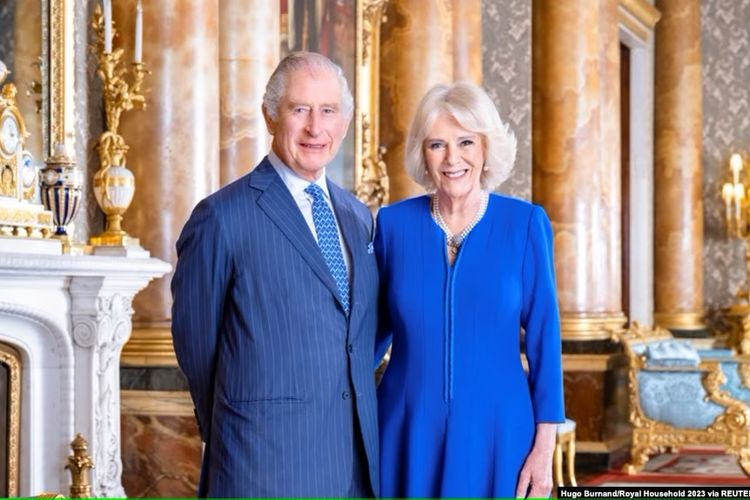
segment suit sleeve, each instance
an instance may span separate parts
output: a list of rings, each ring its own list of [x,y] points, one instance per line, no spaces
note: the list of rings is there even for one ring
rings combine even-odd
[[[534,206],[529,222],[523,268],[523,296],[522,325],[525,330],[525,342],[526,354],[529,366],[529,382],[536,423],[551,423],[564,421],[560,321],[556,292],[553,251],[553,231],[549,220],[542,207]]]
[[[220,221],[211,205],[205,199],[195,209],[177,241],[177,253],[178,259],[171,285],[173,299],[172,316],[172,330],[174,347],[178,362],[187,379],[194,405],[202,439],[207,442],[210,433],[214,380],[218,341],[220,335],[223,309],[232,267],[231,258]]]
[[[376,337],[375,350],[375,366],[377,367],[391,344],[392,335],[387,305],[388,275],[389,277],[387,257],[385,229],[383,225],[383,215],[384,209],[381,209],[378,214],[375,229],[374,248],[377,260],[380,279],[378,303],[378,329]]]

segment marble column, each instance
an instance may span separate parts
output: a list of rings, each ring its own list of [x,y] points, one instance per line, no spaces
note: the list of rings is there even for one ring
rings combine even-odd
[[[452,0],[453,59],[453,74],[454,80],[467,80],[481,86],[483,79],[482,70],[482,0]]]
[[[279,29],[272,29],[281,25],[279,0],[220,0],[219,7],[220,25],[219,44],[220,104],[220,184],[225,185],[250,171],[268,153],[270,146],[270,136],[267,132],[261,110],[262,98],[266,83],[279,61],[280,47]]]
[[[450,83],[453,79],[453,39],[452,0],[390,0],[386,10],[387,22],[383,24],[381,34],[381,78],[380,82],[381,142],[388,150],[385,156],[390,184],[390,203],[421,192],[422,188],[409,178],[404,168],[404,156],[405,140],[418,103],[429,88],[438,83]]]
[[[703,330],[703,271],[702,262],[703,240],[702,168],[701,159],[702,137],[701,29],[700,0],[656,1],[662,16],[655,29],[655,107],[654,230],[654,284],[655,320],[657,324],[673,330]]]
[[[580,0],[573,2],[560,2],[556,0],[534,0],[532,18],[533,199],[545,208],[553,224],[558,295],[562,319],[562,335],[565,340],[589,340],[610,338],[611,330],[619,330],[625,322],[621,300],[621,261],[620,122],[618,0]]]
[[[130,111],[122,114],[120,132],[130,147],[126,163],[136,178],[136,191],[133,203],[125,214],[123,226],[129,234],[140,239],[141,245],[154,255],[175,265],[176,259],[175,242],[192,209],[199,201],[218,187],[219,171],[219,0],[150,0],[143,3],[143,60],[151,74],[146,78],[144,87],[148,89],[146,109]],[[135,314],[133,335],[123,351],[123,362],[141,364],[174,364],[170,332],[171,302],[170,274],[153,282],[134,299]],[[120,33],[114,44],[125,48],[124,61],[132,60],[133,37],[136,0],[119,0],[113,3],[113,15]]]
[[[18,90],[17,103],[23,117],[30,136],[25,139],[25,147],[37,161],[44,161],[43,144],[42,113],[36,111],[38,101],[40,107],[42,98],[41,91],[42,74],[39,63],[42,52],[42,26],[41,3],[17,1],[14,23],[14,66],[10,68],[13,72],[12,78]],[[40,93],[33,92],[27,96],[27,92],[34,81],[34,90],[38,89]]]

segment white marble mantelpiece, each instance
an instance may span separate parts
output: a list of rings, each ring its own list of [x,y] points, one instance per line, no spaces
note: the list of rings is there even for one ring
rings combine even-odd
[[[132,299],[149,281],[170,271],[170,265],[155,258],[50,255],[36,254],[0,251],[0,341],[13,345],[22,356],[20,457],[19,495],[28,496],[53,491],[67,494],[71,479],[64,467],[70,451],[69,444],[78,431],[89,441],[89,453],[96,464],[91,473],[93,496],[125,496],[121,481],[119,359],[122,347],[131,333]]]

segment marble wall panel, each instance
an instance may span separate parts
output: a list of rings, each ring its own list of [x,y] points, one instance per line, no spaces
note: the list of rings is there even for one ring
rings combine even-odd
[[[128,497],[194,497],[197,491],[200,472],[201,444],[194,416],[182,416],[123,414],[121,419],[123,476],[123,485]]]
[[[723,203],[720,190],[723,183],[729,180],[728,165],[730,154],[741,151],[747,159],[750,154],[750,0],[705,0],[701,2],[703,67],[702,77],[703,93],[703,148],[702,152],[704,217],[704,303],[709,323],[715,326],[721,309],[733,304],[735,292],[745,281],[744,245],[740,241],[727,237]]]

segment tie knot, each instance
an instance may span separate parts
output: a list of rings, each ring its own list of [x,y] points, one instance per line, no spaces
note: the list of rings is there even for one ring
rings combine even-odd
[[[313,197],[314,200],[324,200],[324,193],[322,189],[315,183],[311,183],[303,190],[308,194]]]

